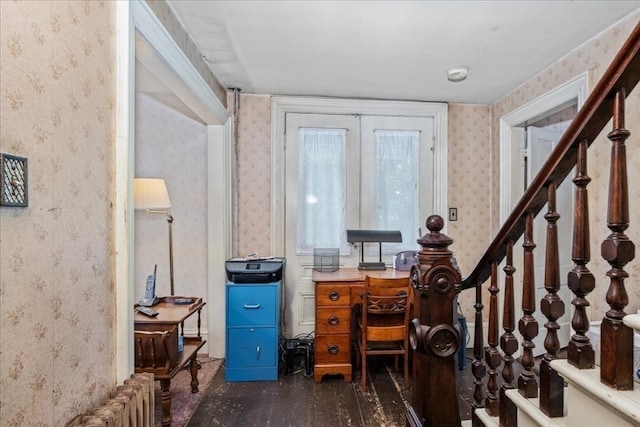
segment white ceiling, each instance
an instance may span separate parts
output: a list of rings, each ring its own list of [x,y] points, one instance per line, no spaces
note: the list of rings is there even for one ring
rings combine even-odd
[[[640,7],[640,1],[557,0],[515,1],[237,1],[169,0],[170,5],[204,56],[217,78],[228,88],[240,88],[243,93],[432,101],[490,104],[569,52]],[[469,66],[469,79],[460,83],[447,82],[446,71],[450,66]]]

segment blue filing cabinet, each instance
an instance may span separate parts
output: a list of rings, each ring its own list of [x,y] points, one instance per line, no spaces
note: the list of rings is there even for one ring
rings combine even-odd
[[[278,346],[281,281],[267,283],[238,283],[228,282],[226,286],[226,326],[226,381],[237,381],[278,380]]]

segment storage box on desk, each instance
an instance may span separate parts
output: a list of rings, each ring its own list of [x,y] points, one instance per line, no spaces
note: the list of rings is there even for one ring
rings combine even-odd
[[[314,270],[322,272],[331,272],[335,271],[339,269],[339,248],[314,248]]]

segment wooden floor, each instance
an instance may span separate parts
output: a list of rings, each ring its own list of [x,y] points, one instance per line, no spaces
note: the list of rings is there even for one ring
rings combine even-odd
[[[354,382],[346,384],[340,376],[334,377],[326,376],[321,384],[314,383],[312,376],[308,377],[302,367],[296,368],[293,374],[281,373],[277,381],[246,382],[235,382],[227,383],[224,379],[224,367],[220,369],[206,392],[187,426],[192,427],[219,426],[255,426],[336,427],[405,426],[406,411],[411,399],[411,390],[404,390],[402,374],[393,368],[393,360],[369,358],[368,367],[368,381],[367,391],[363,393],[359,383],[359,374],[354,374]],[[470,366],[468,362],[465,371],[459,371],[460,410],[462,419],[470,419],[473,385]]]

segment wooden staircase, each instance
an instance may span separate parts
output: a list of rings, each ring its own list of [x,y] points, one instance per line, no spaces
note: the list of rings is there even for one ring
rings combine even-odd
[[[413,400],[407,414],[407,426],[449,427],[461,425],[455,385],[455,355],[462,342],[456,326],[454,305],[458,293],[474,289],[476,297],[475,307],[474,359],[471,365],[475,387],[472,426],[577,426],[581,427],[640,426],[640,384],[634,384],[633,351],[634,329],[640,328],[640,316],[624,313],[630,301],[624,284],[629,275],[624,269],[635,256],[635,245],[624,232],[630,226],[626,142],[630,135],[625,126],[625,101],[640,80],[640,22],[612,62],[471,273],[464,279],[448,246],[454,241],[441,232],[445,223],[439,215],[427,219],[428,233],[417,241],[422,247],[411,275],[414,297],[413,320],[410,326],[410,340],[413,351]],[[606,228],[611,232],[600,244],[601,256],[611,266],[605,277],[596,277],[589,269],[591,247],[588,188],[591,180],[587,170],[589,148],[609,123],[611,127],[607,137],[611,144]],[[575,197],[571,257],[575,265],[568,276],[568,285],[573,294],[572,334],[565,359],[559,356],[558,321],[567,310],[558,294],[560,278],[556,189],[572,171]],[[590,323],[587,313],[590,292],[605,282],[608,309],[602,319],[600,337],[600,365],[596,366],[596,354],[587,333]],[[537,246],[545,252],[544,283],[547,294],[539,301],[535,301],[534,270],[534,252]],[[533,242],[533,219],[546,207],[546,242]],[[522,283],[514,284],[514,245],[523,236]],[[533,340],[544,332],[544,354],[538,371],[534,373]],[[516,324],[514,301],[515,292],[522,292],[522,315]],[[522,371],[516,379],[514,372],[515,355],[519,351]],[[540,326],[533,315],[537,309],[547,318]],[[481,325],[488,319],[487,342]],[[504,303],[501,314],[498,307],[499,292]],[[489,311],[483,314],[486,303]]]

